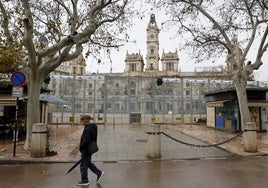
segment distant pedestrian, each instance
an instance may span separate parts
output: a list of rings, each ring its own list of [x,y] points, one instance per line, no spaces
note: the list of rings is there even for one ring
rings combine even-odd
[[[102,177],[104,173],[104,172],[99,169],[92,163],[91,158],[92,154],[89,153],[88,148],[89,144],[93,141],[97,142],[97,125],[94,123],[90,123],[90,116],[88,115],[83,115],[81,118],[81,122],[84,126],[84,129],[82,134],[81,137],[80,143],[79,150],[81,154],[81,162],[80,166],[81,180],[77,185],[89,185],[88,174],[88,168],[95,174],[97,175],[97,179],[96,183],[100,183],[99,182]]]

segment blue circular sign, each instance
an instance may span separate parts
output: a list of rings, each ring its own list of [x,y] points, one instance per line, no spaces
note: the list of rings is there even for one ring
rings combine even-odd
[[[24,85],[25,81],[26,81],[26,77],[24,73],[20,71],[17,71],[13,73],[12,74],[10,79],[13,86],[20,86]]]

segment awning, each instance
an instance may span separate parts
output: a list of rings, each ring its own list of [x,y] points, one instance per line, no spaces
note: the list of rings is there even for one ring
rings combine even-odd
[[[268,107],[268,101],[258,101],[254,102],[250,101],[252,102],[248,102],[248,105],[252,107]],[[229,100],[221,100],[223,101],[219,101],[207,102],[207,107],[223,107],[225,102],[231,101]]]
[[[16,106],[16,101],[10,101],[12,100],[8,101],[0,101],[0,106]]]
[[[265,101],[261,102],[249,102],[249,104],[248,102],[249,106],[254,107],[268,107],[268,101]]]
[[[51,103],[63,105],[68,104],[68,102],[54,95],[52,95],[47,93],[43,93],[41,94],[40,95],[40,101],[46,101]]]
[[[41,95],[40,93],[40,97],[39,100],[42,101],[43,101],[55,104],[64,105],[68,104],[68,102],[54,95],[53,95],[46,93],[42,93]],[[28,96],[25,96],[27,97],[23,97],[26,99],[28,99]]]
[[[0,106],[16,106],[17,102],[17,98],[15,97],[10,96],[12,95],[1,95],[0,104]]]
[[[219,101],[207,102],[207,107],[223,107],[225,102],[231,101],[229,100],[221,100],[223,101]]]

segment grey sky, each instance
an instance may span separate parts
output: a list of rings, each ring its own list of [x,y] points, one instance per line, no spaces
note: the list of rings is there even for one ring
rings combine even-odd
[[[145,61],[146,51],[146,31],[147,25],[149,21],[151,12],[147,12],[149,13],[142,19],[137,19],[136,23],[133,27],[129,32],[131,42],[132,41],[136,41],[136,43],[126,43],[124,47],[119,48],[119,50],[111,50],[111,58],[112,62],[111,64],[107,54],[102,54],[102,63],[98,65],[97,60],[93,58],[89,58],[87,61],[87,71],[94,72],[110,72],[110,68],[112,67],[112,72],[123,72],[125,67],[124,60],[125,60],[127,49],[129,53],[138,53],[140,49],[140,51],[143,56]],[[179,65],[179,69],[183,72],[191,72],[195,70],[195,67],[205,67],[223,65],[225,66],[225,56],[215,63],[209,63],[207,62],[198,64],[194,64],[194,59],[191,59],[189,52],[177,50],[180,58]],[[161,57],[163,49],[167,52],[175,52],[176,48],[178,49],[180,44],[179,39],[174,37],[174,33],[170,30],[168,31],[164,30],[160,30],[159,39],[160,50],[159,51]],[[268,59],[268,53],[267,51],[263,58],[264,63],[259,70],[254,72],[255,79],[258,81],[268,81],[268,62],[264,59]],[[160,29],[161,26],[161,22],[165,20],[165,14],[159,12],[155,13],[156,17],[156,21]],[[252,53],[252,59],[255,58],[253,51]],[[250,54],[247,58],[250,59]]]

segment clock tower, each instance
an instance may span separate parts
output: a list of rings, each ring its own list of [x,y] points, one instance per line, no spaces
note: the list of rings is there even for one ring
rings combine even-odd
[[[155,16],[154,14],[151,14],[149,23],[146,32],[147,30],[147,45],[146,64],[146,71],[159,71],[159,58],[159,31],[158,27],[156,23]]]

